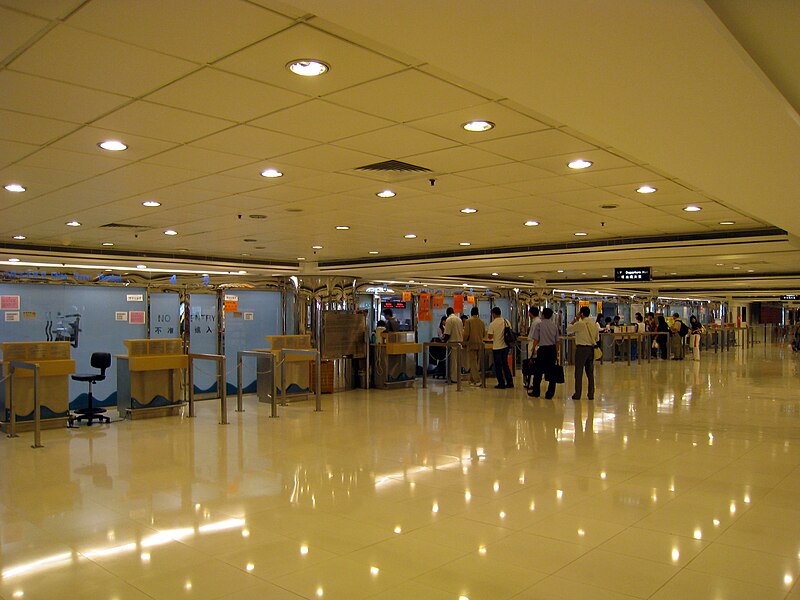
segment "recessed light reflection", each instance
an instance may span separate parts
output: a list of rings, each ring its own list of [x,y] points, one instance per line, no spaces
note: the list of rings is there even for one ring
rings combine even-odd
[[[485,545],[480,545],[478,551],[480,555],[486,555],[487,553],[487,549]]]
[[[535,502],[532,501],[529,506],[529,510],[532,511],[536,510],[535,509]]]
[[[471,500],[472,496],[470,491],[468,490],[466,490],[464,496],[465,496],[465,500],[468,502]]]
[[[254,563],[250,562],[251,563],[247,563],[246,567],[246,571],[250,572],[254,570],[255,566]]]
[[[719,527],[720,523],[720,520],[718,519],[714,519],[712,522],[715,527]]]
[[[494,492],[498,492],[500,488],[500,485],[498,481],[495,481],[493,485],[493,490]]]
[[[463,124],[462,126],[466,131],[473,132],[482,132],[490,130],[495,127],[494,123],[490,121],[480,120],[475,120]]]
[[[318,587],[315,592],[317,597],[323,597],[324,595],[324,591],[322,587]]]
[[[309,549],[307,545],[301,545],[300,548],[300,554],[302,555],[306,555],[309,553]]]
[[[559,489],[557,490],[556,491],[556,496],[558,499],[562,499],[564,494],[563,490]]]
[[[151,558],[151,557],[150,553],[146,552],[142,552],[144,553],[141,553],[140,558],[142,562],[149,562]]]
[[[327,72],[330,67],[321,60],[307,58],[305,59],[296,59],[287,63],[286,68],[295,74],[305,77],[314,77],[319,76]]]
[[[750,497],[749,495],[745,495],[743,501],[746,503],[750,503],[751,501]]]
[[[790,574],[786,574],[784,577],[784,582],[787,586],[792,584],[793,578]]]
[[[374,577],[374,575],[378,575],[380,571],[379,567],[373,566],[370,567],[370,572]]]
[[[438,513],[439,511],[439,507],[438,502],[434,502],[431,509],[433,513]]]
[[[673,562],[677,562],[678,561],[680,557],[680,553],[678,549],[677,548],[673,548],[671,552],[671,557]]]
[[[188,591],[192,589],[192,583],[189,581],[187,581],[184,586],[184,588]]]
[[[580,537],[584,537],[585,535],[585,530],[581,528],[580,527],[577,531],[577,533]]]
[[[128,146],[122,142],[118,140],[107,140],[97,144],[99,147],[105,150],[114,152],[127,150]]]
[[[569,168],[578,170],[583,169],[590,167],[593,163],[591,161],[587,161],[582,159],[578,159],[567,163]]]
[[[394,530],[393,530],[395,534],[399,534],[402,533],[402,529],[401,526],[397,525],[399,526],[395,526]]]
[[[241,536],[245,538],[249,537],[250,535],[250,531],[247,529],[243,529],[241,532]]]
[[[693,535],[694,539],[698,539],[698,540],[702,539],[702,532],[699,528],[694,530]]]

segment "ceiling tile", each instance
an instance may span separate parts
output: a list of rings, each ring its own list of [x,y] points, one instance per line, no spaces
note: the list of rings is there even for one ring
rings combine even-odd
[[[461,146],[442,150],[405,157],[406,162],[410,162],[414,164],[428,168],[437,173],[464,173],[469,170],[508,162],[505,158],[471,147]]]
[[[192,143],[193,146],[246,156],[256,159],[267,159],[314,146],[316,142],[309,140],[305,140],[284,134],[246,125],[240,125],[211,135]]]
[[[242,50],[216,64],[218,68],[239,74],[254,79],[266,82],[310,96],[318,96],[340,90],[402,70],[404,65],[340,38],[301,23]],[[321,60],[330,66],[330,70],[321,77],[304,77],[293,74],[285,67],[290,60],[311,58]]]
[[[151,157],[144,162],[149,163],[189,169],[206,173],[214,173],[253,162],[251,158],[189,146],[182,146]]]
[[[612,186],[626,184],[634,185],[638,186],[642,181],[648,181],[654,177],[652,173],[644,168],[636,166],[622,168],[602,170],[595,171],[591,168],[569,175],[569,177],[595,187]]]
[[[460,88],[415,70],[410,69],[403,72],[392,75],[329,95],[326,99],[340,105],[399,122],[404,122],[485,103],[485,99]]]
[[[273,204],[286,204],[310,199],[323,197],[326,193],[313,189],[284,184],[272,187],[264,187],[260,189],[254,189],[247,194],[250,196],[262,198]]]
[[[78,128],[77,124],[4,110],[0,110],[0,137],[8,140],[39,145],[43,145]]]
[[[30,39],[49,25],[47,20],[15,11],[0,7],[0,59],[4,59],[10,55],[16,50],[21,47]]]
[[[12,63],[13,69],[70,83],[134,97],[142,95],[160,87],[198,68],[195,64],[86,32],[61,25],[51,31]]]
[[[244,122],[293,105],[306,101],[308,97],[269,85],[206,67],[148,96],[147,100],[208,115],[240,122]]]
[[[185,143],[203,137],[232,126],[234,122],[143,101],[136,101],[94,122],[96,126],[126,133],[181,143]]]
[[[30,0],[0,0],[0,4],[29,14],[50,19],[56,19],[66,17],[80,5],[86,0],[37,0],[33,2]]]
[[[126,97],[49,80],[5,69],[0,72],[0,88],[3,92],[0,96],[0,108],[79,123],[89,122],[98,117],[129,101]]]
[[[547,125],[495,102],[490,102],[425,118],[410,121],[405,124],[411,127],[464,143],[468,144],[525,133],[547,129]],[[485,120],[495,123],[495,127],[489,131],[481,132],[470,132],[464,129],[461,125],[476,120]]]
[[[0,140],[0,168],[3,168],[38,150],[40,146],[5,140]]]
[[[525,181],[542,178],[551,177],[549,172],[533,167],[523,163],[514,162],[477,169],[473,169],[462,173],[465,177],[487,183],[504,184]]]
[[[274,131],[322,142],[330,142],[366,132],[384,128],[391,125],[390,121],[338,106],[322,100],[314,100],[270,114],[250,122],[249,124]]]
[[[507,184],[507,187],[528,193],[537,195],[558,192],[589,189],[590,186],[575,180],[564,176],[560,177],[553,177],[517,182],[511,182]]]
[[[545,130],[476,143],[475,147],[516,160],[525,161],[540,158],[594,149],[592,145],[557,130],[549,129]]]
[[[635,185],[627,184],[621,185],[601,186],[606,190],[618,195],[644,202],[651,202],[659,198],[672,193],[687,192],[686,188],[669,180],[654,177]],[[657,189],[657,192],[649,194],[642,194],[636,191],[642,185],[649,185]]]
[[[157,189],[161,187],[191,180],[200,177],[203,173],[158,165],[139,163],[135,163],[116,170],[93,178],[89,184],[98,189],[126,189],[131,195]]]
[[[363,181],[359,178],[350,175],[338,173],[325,173],[312,177],[304,178],[303,181],[298,183],[298,186],[323,192],[336,193],[340,193],[361,188],[363,187]]]
[[[289,164],[312,169],[332,171],[341,171],[350,170],[382,160],[382,157],[355,151],[328,144],[322,144],[314,147],[277,157],[276,160]]]
[[[1,190],[8,199],[14,198],[14,201],[22,202],[26,199],[35,197],[74,183],[87,177],[83,174],[57,169],[36,167],[25,165],[15,164],[0,171],[0,179],[9,182],[17,182],[25,186],[28,190],[23,194],[14,194]]]
[[[527,161],[526,163],[558,175],[563,175],[587,172],[595,172],[607,169],[616,169],[635,166],[627,160],[601,149],[586,150],[581,149],[567,154],[561,154]],[[579,171],[569,168],[568,164],[572,161],[582,159],[594,163],[587,171]],[[651,179],[660,178],[649,172],[647,177]]]
[[[277,32],[293,24],[290,19],[240,0],[171,0],[164,2],[153,0],[139,0],[135,2],[121,2],[113,0],[94,0],[69,19],[69,25],[129,43],[200,63],[210,63],[216,60]]]
[[[38,167],[45,169],[56,167],[60,171],[70,171],[86,178],[124,166],[129,163],[116,157],[65,150],[53,147],[49,147],[40,150],[22,161],[22,165]]]
[[[401,125],[391,127],[351,137],[337,141],[336,145],[389,158],[401,158],[426,152],[430,152],[454,146],[455,142],[436,135],[430,134]]]

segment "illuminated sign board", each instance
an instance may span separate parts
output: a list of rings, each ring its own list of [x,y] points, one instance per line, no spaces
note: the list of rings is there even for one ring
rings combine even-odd
[[[781,296],[781,300],[788,301],[795,301],[800,300],[800,294],[787,294]]]
[[[382,309],[406,309],[407,303],[403,301],[383,301],[382,304]]]
[[[641,267],[639,268],[615,268],[615,281],[618,282],[645,281],[651,281],[651,271],[650,267]]]

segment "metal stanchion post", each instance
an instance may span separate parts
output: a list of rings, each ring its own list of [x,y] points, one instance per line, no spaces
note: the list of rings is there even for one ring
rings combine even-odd
[[[284,349],[281,349],[280,354],[280,366],[281,370],[280,373],[281,405],[286,407],[287,403],[286,399],[285,378],[285,353]]]
[[[481,373],[481,387],[484,388],[486,387],[486,349],[485,344],[482,343],[480,351],[481,357],[480,363]]]
[[[241,353],[237,353],[237,405],[236,412],[244,412],[243,407],[243,400],[242,398],[243,394],[242,390],[243,378],[243,358]]]
[[[39,367],[36,363],[33,370],[33,386],[34,408],[34,441],[33,448],[39,448],[43,447],[41,443],[41,419],[40,410],[39,387]]]
[[[454,342],[453,348],[456,353],[455,362],[457,391],[461,391],[462,387],[461,376],[461,366],[460,362],[461,358],[461,344],[458,342]]]
[[[423,346],[423,362],[422,385],[423,389],[427,388],[428,359],[429,351],[429,343],[424,341]]]
[[[316,394],[315,403],[315,412],[322,412],[321,405],[321,359],[320,354],[317,350],[315,360],[316,371],[315,378],[315,396]]]
[[[193,367],[194,361],[190,354],[189,358],[187,370],[188,390],[188,417],[195,417],[194,400],[194,384]]]
[[[219,376],[220,386],[220,424],[229,424],[227,413],[227,392],[226,369],[226,358],[221,357],[218,363],[218,367],[220,370]]]
[[[11,438],[18,437],[16,430],[16,419],[15,408],[13,404],[13,385],[15,368],[13,364],[9,364],[9,392],[8,409],[10,413],[9,418],[9,432],[7,437]]]

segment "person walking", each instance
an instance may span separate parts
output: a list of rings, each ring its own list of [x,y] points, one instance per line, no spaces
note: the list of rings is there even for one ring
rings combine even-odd
[[[701,335],[703,331],[703,327],[696,316],[692,315],[690,318],[689,326],[691,334],[691,344],[693,355],[693,361],[700,361],[700,347]]]
[[[662,360],[668,359],[668,338],[670,329],[663,315],[659,314],[657,320],[656,332],[658,332],[656,339],[659,355]]]
[[[505,327],[510,326],[506,320],[502,316],[501,309],[495,306],[492,310],[492,320],[488,328],[488,338],[492,340],[493,350],[493,358],[495,374],[498,382],[495,388],[500,389],[510,389],[514,387],[512,375],[508,363],[509,348],[504,339],[504,333]]]
[[[486,335],[486,326],[479,316],[479,310],[477,306],[471,309],[471,316],[464,322],[463,339],[467,353],[469,373],[469,384],[475,386],[480,386],[481,382],[481,356],[484,351],[484,339]]]
[[[583,306],[572,322],[567,326],[567,332],[575,334],[575,392],[572,397],[573,400],[580,400],[582,392],[582,382],[583,372],[586,372],[588,385],[587,390],[587,399],[594,400],[594,348],[599,340],[599,326],[590,319],[590,310],[588,306]]]
[[[553,309],[545,308],[541,311],[542,317],[531,332],[532,352],[536,354],[536,360],[534,364],[534,374],[532,388],[527,394],[538,399],[540,395],[542,376],[548,379],[548,387],[545,395],[545,399],[551,399],[555,396],[556,386],[555,377],[551,376],[557,363],[559,352],[558,342],[560,338],[557,325],[553,321]]]

